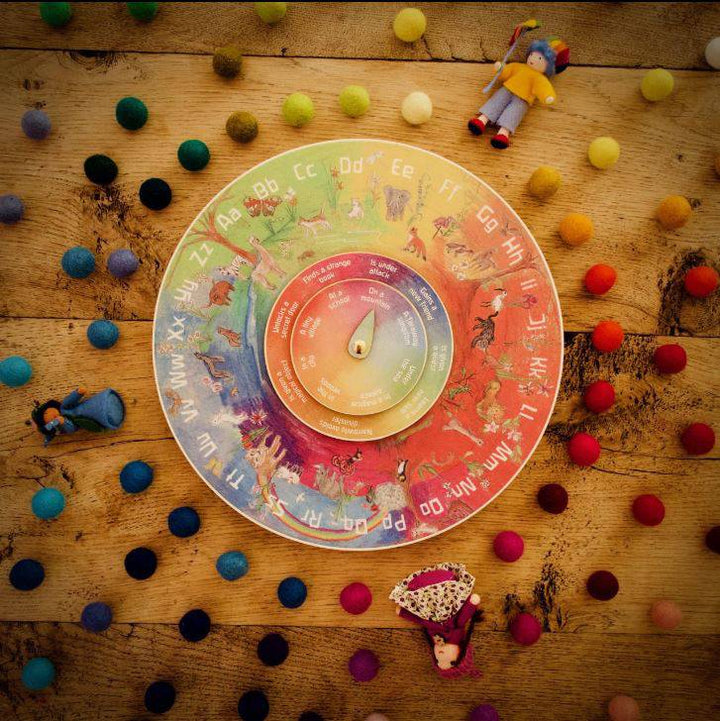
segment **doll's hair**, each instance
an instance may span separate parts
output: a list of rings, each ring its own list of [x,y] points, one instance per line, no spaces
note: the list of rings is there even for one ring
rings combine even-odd
[[[482,609],[477,609],[471,618],[466,628],[465,634],[463,642],[459,644],[460,652],[457,660],[451,663],[452,667],[461,666],[468,652],[472,635],[475,625],[483,620],[484,613]],[[426,630],[425,636],[430,648],[431,655],[433,656],[433,662],[436,663],[434,659],[434,645],[433,634]]]
[[[46,410],[53,408],[59,411],[61,410],[61,404],[55,400],[51,400],[37,407],[31,412],[31,417],[36,426],[38,431],[43,434],[46,438],[50,440],[55,437],[57,432],[54,428],[49,430],[45,428],[44,414]]]
[[[532,52],[538,52],[544,57],[547,63],[545,74],[548,78],[565,70],[569,62],[569,47],[558,37],[552,36],[545,39],[533,41],[530,45],[526,53],[526,59]]]

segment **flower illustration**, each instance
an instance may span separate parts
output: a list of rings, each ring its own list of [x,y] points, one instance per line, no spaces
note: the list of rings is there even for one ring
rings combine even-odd
[[[500,427],[494,420],[485,424],[483,430],[484,433],[496,433]]]

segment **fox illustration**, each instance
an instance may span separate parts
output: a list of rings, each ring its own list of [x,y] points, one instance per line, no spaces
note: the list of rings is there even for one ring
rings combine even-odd
[[[413,226],[409,230],[406,244],[402,250],[412,253],[426,261],[426,249],[424,241],[417,235],[417,227]]]
[[[316,237],[319,229],[331,230],[331,224],[327,219],[322,208],[318,214],[310,218],[300,218],[298,222],[298,226],[303,228],[306,238],[311,236]]]

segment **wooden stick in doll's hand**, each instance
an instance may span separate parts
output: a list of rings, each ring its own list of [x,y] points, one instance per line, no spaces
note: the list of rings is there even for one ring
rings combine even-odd
[[[489,93],[492,89],[500,74],[503,68],[514,51],[520,40],[526,33],[541,27],[539,22],[534,19],[529,19],[515,27],[509,43],[509,48],[502,60],[494,64],[496,72],[489,84],[484,87],[482,91],[485,94]]]

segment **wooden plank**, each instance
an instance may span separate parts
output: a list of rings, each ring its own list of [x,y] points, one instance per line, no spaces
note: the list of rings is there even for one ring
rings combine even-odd
[[[689,302],[680,289],[685,269],[700,262],[718,263],[716,231],[720,224],[712,138],[720,116],[720,75],[677,72],[678,90],[668,102],[648,105],[638,93],[641,72],[579,67],[559,78],[559,108],[531,111],[513,148],[502,154],[469,134],[464,124],[481,97],[478,88],[489,73],[470,64],[422,65],[417,63],[250,59],[244,80],[227,84],[213,75],[206,57],[130,55],[111,65],[57,53],[5,51],[0,57],[5,70],[0,83],[6,101],[0,109],[0,122],[11,130],[0,137],[0,171],[5,179],[4,190],[17,193],[27,201],[26,219],[2,231],[8,262],[0,270],[0,314],[9,316],[150,319],[164,267],[184,229],[212,195],[248,167],[291,147],[344,135],[392,138],[434,150],[476,172],[507,197],[533,231],[547,257],[559,289],[567,330],[588,330],[602,316],[619,318],[628,331],[643,333],[717,335],[720,329],[720,301]],[[690,224],[677,232],[662,231],[652,217],[661,198],[670,193],[684,193],[697,205]],[[312,90],[318,117],[302,131],[289,128],[278,115],[283,97],[296,89]],[[102,269],[86,281],[71,281],[59,269],[59,259],[66,248],[79,243],[95,249]],[[414,129],[403,122],[397,110],[404,95],[414,88],[432,89],[436,117],[424,127]],[[366,84],[376,102],[367,117],[351,122],[341,117],[335,95],[349,80]],[[569,211],[587,212],[594,218],[597,238],[580,248],[565,248],[556,231],[561,218]],[[130,93],[146,99],[151,113],[147,128],[133,135],[114,122],[114,101]],[[106,190],[89,185],[81,168],[85,156],[102,151],[117,159],[121,169],[117,184]],[[566,183],[552,200],[543,204],[527,195],[526,182],[533,170],[546,162],[562,171]],[[588,298],[581,285],[586,268],[599,261],[611,262],[621,271],[617,286],[605,299]],[[259,138],[248,146],[237,146],[224,133],[225,117],[239,107],[256,112],[262,125]],[[593,136],[615,134],[624,151],[615,169],[601,173],[587,164],[586,147]],[[166,177],[175,191],[172,206],[158,214],[141,207],[136,194],[141,181],[150,176]],[[18,120],[24,110],[36,104],[44,104],[56,125],[51,138],[39,144],[22,136]],[[214,155],[206,171],[196,174],[182,170],[175,157],[178,144],[189,137],[204,138]],[[142,267],[127,283],[110,278],[103,266],[110,251],[129,245],[140,256]]]
[[[704,45],[713,37],[720,21],[720,9],[713,3],[467,3],[413,3],[427,15],[428,27],[423,40],[409,45],[396,39],[391,28],[394,16],[407,3],[291,3],[286,20],[273,27],[264,26],[255,14],[251,3],[163,3],[158,15],[151,25],[132,20],[122,3],[73,3],[74,17],[65,29],[50,29],[40,20],[35,3],[5,3],[0,40],[1,47],[190,53],[209,53],[223,44],[238,43],[247,55],[492,62],[503,57],[513,27],[527,18],[538,17],[544,27],[535,35],[557,34],[569,43],[574,64],[631,67],[707,68],[703,58]]]

